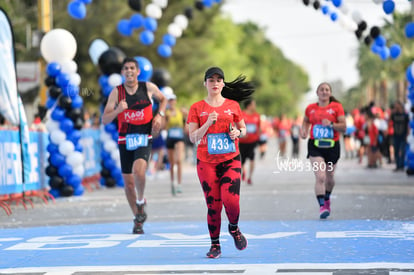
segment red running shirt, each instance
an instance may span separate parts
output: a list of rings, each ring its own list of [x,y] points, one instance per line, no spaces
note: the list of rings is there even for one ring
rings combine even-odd
[[[246,136],[239,139],[239,142],[244,144],[253,143],[259,141],[260,137],[260,127],[261,127],[260,123],[261,117],[260,119],[260,114],[257,113],[249,114],[245,112],[242,112],[243,116],[246,126]]]
[[[207,143],[207,135],[214,133],[228,133],[230,123],[234,124],[235,122],[239,122],[243,119],[239,103],[233,100],[225,99],[224,103],[218,107],[213,107],[208,104],[204,100],[196,102],[190,108],[187,120],[187,123],[197,123],[200,127],[205,124],[208,118],[208,115],[214,111],[218,114],[218,118],[215,124],[211,125],[199,143],[197,149],[197,158],[202,161],[213,163],[220,163],[236,157],[239,153],[239,148],[238,139],[235,140],[236,151],[223,154],[215,154],[213,155],[208,152]]]
[[[309,120],[311,124],[310,135],[310,139],[314,139],[313,132],[313,128],[315,124],[321,124],[323,119],[327,119],[334,123],[338,122],[337,118],[340,116],[344,116],[344,112],[343,108],[341,104],[337,102],[332,102],[324,107],[320,107],[317,103],[309,104],[305,111],[305,115]],[[333,140],[338,141],[340,136],[339,132],[334,130],[334,135]]]

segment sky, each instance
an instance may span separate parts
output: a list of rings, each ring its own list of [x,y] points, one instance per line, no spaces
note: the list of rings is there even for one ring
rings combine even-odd
[[[316,86],[321,82],[328,81],[342,80],[344,87],[349,88],[358,83],[359,77],[356,67],[357,57],[357,51],[359,43],[353,31],[349,28],[344,27],[338,20],[334,22],[329,16],[323,14],[321,9],[315,10],[312,5],[305,6],[302,0],[226,0],[222,10],[232,18],[234,22],[238,23],[250,21],[254,22],[264,29],[268,39],[281,49],[286,57],[305,69],[310,78],[310,83],[312,91],[316,90]],[[342,2],[349,11],[345,14],[340,10],[336,9],[339,17],[348,22],[355,24],[352,15],[357,11],[361,16],[366,22],[369,29],[374,26],[382,27],[385,19],[392,21],[391,15],[386,15],[381,4],[377,4],[372,0],[342,0]],[[411,3],[407,0],[394,0],[396,11],[410,11]],[[333,11],[335,8],[330,1],[320,0],[320,4],[329,4]]]

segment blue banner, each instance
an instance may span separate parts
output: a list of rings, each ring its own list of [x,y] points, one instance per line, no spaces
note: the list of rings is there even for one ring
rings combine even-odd
[[[84,177],[88,177],[100,173],[101,169],[102,169],[101,164],[101,157],[100,130],[96,129],[84,129],[80,132],[82,136],[79,142],[83,146],[84,164],[85,172]]]

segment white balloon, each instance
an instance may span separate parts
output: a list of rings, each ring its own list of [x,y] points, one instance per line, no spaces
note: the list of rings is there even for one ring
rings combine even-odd
[[[122,84],[122,76],[120,74],[115,73],[111,74],[108,78],[108,84],[113,87],[116,87]]]
[[[49,118],[46,123],[45,125],[47,130],[48,130],[49,133],[54,132],[52,131],[56,130],[60,129],[59,124],[60,123],[56,121],[50,118]]]
[[[64,140],[64,141],[60,143],[58,148],[60,153],[65,156],[67,156],[72,153],[75,149],[75,148],[74,144],[70,141],[68,140]]]
[[[69,75],[69,80],[70,84],[71,84],[75,86],[79,86],[81,82],[81,78],[79,74],[77,73],[73,73]]]
[[[84,158],[82,153],[77,151],[74,151],[66,157],[66,162],[74,168],[83,163]]]
[[[354,10],[352,14],[352,18],[358,25],[362,20],[362,18],[360,13],[358,12],[360,11]]]
[[[43,57],[48,63],[55,62],[62,64],[63,62],[72,60],[75,56],[77,48],[77,44],[75,39],[73,35],[67,30],[57,28],[59,29],[54,29],[45,34],[41,41],[40,47],[41,53]]]
[[[187,28],[188,26],[188,18],[184,15],[180,14],[176,16],[175,15],[174,22],[175,23],[183,30]]]
[[[83,164],[79,164],[81,165],[77,165],[76,167],[73,167],[72,172],[77,175],[81,177],[81,178],[83,177],[85,172],[85,168],[84,168]]]
[[[151,3],[146,6],[145,11],[147,15],[148,16],[156,19],[160,19],[162,16],[162,11],[160,7],[156,5]]]
[[[113,150],[111,153],[111,158],[115,161],[119,161],[120,159],[120,157],[119,150]]]
[[[78,66],[74,60],[69,60],[61,63],[61,72],[68,74],[76,73],[78,68]]]
[[[409,149],[410,147],[410,151],[414,152],[414,143],[413,143],[411,145],[410,143]]]
[[[58,129],[57,129],[52,132],[51,131],[50,137],[51,141],[56,144],[59,144],[66,140],[66,134],[62,131]]]
[[[344,3],[342,3],[342,5],[338,8],[340,9],[342,13],[347,14],[349,10],[348,6]]]
[[[414,144],[414,137],[411,133],[410,135],[408,135],[407,139],[407,143],[411,145],[412,144]]]
[[[108,140],[104,143],[104,147],[105,151],[110,152],[114,151],[114,150],[118,149],[117,146],[117,144],[112,140]]]
[[[175,23],[170,23],[168,27],[167,32],[176,38],[177,38],[181,37],[182,33],[182,29]]]
[[[156,5],[160,7],[161,8],[166,8],[168,4],[168,0],[153,0],[152,2]]]
[[[112,140],[111,134],[110,136],[107,132],[103,131],[101,131],[100,135],[100,139],[102,143],[104,143],[109,140]]]
[[[89,52],[89,55],[94,65],[97,65],[98,63],[99,58],[103,52],[104,52],[109,49],[109,46],[104,40],[100,39],[95,39],[90,45],[88,52]]]

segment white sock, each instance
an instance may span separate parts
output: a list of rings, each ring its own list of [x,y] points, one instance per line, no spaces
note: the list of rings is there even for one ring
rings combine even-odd
[[[137,199],[136,202],[138,205],[141,205],[145,203],[145,199],[141,200],[141,201]]]

